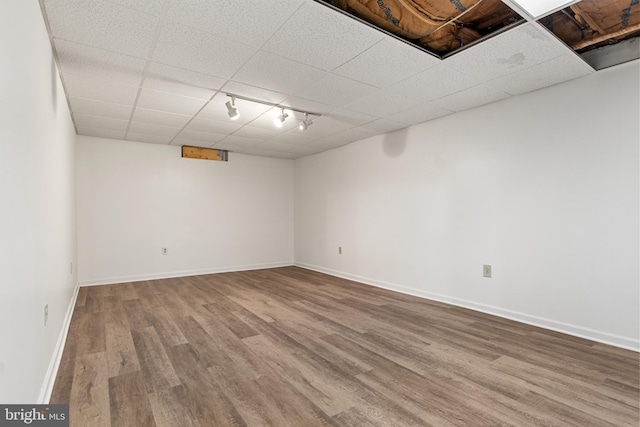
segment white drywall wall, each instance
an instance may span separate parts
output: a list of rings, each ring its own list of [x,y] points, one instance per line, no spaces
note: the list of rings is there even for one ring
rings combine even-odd
[[[76,264],[74,156],[75,135],[64,94],[52,56],[51,47],[38,1],[2,0],[0,6],[0,165],[0,403],[36,403],[45,394],[56,349],[76,284],[75,274],[71,274],[71,263]],[[44,307],[49,305],[48,324],[44,327]]]
[[[297,160],[295,170],[295,258],[297,264],[375,284],[446,301],[631,348],[639,348],[639,62],[635,61],[577,80],[499,102]],[[493,265],[493,279],[482,278],[482,264]]]
[[[211,161],[181,158],[180,147],[78,136],[77,147],[78,234],[79,278],[81,284],[110,283],[234,270],[239,270],[293,264],[293,161],[244,155],[232,153],[228,162]],[[169,248],[167,256],[160,253],[163,247]]]

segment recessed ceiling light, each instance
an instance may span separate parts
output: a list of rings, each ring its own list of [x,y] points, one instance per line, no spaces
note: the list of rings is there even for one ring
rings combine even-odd
[[[577,0],[570,1],[564,0],[514,0],[515,4],[516,3],[524,9],[531,15],[535,18],[539,18],[540,17],[577,2]]]

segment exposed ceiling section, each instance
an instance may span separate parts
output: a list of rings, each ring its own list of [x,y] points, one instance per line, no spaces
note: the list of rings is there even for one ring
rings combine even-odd
[[[583,76],[595,72],[579,56],[514,2],[504,1],[527,21],[459,51],[443,60],[322,3],[310,0],[104,0],[41,0],[43,10],[78,134],[161,144],[209,147],[254,155],[284,158],[296,158],[344,145],[373,135],[384,133]],[[287,109],[289,116],[281,128],[274,127],[273,118],[282,113],[279,105],[321,114],[305,132],[298,130],[298,122],[305,115]],[[240,119],[230,120],[226,106],[229,93],[273,104],[269,105],[236,99]],[[442,9],[458,3],[470,10],[477,1],[430,0]]]
[[[637,39],[640,34],[640,0],[583,0],[541,19],[540,23],[542,24],[578,53],[584,53],[596,49],[609,47],[625,40]],[[637,43],[636,46],[635,56],[625,60],[637,59],[640,54]],[[594,55],[587,55],[588,59]]]
[[[500,0],[464,0],[442,1],[398,0],[323,0],[324,2],[376,26],[418,46],[440,57],[450,54],[461,48],[523,21],[522,17]]]

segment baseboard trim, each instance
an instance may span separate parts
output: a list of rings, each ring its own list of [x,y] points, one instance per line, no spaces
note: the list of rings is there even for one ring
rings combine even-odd
[[[640,353],[640,341],[625,337],[594,330],[519,312],[448,296],[424,291],[368,278],[323,267],[295,261],[294,265],[303,268],[381,288],[431,300],[437,301],[504,318],[566,334],[629,350]]]
[[[50,400],[59,367],[64,349],[75,305],[80,287],[79,283],[77,283],[66,313],[61,330],[44,379],[38,399],[38,404],[48,404]]]
[[[80,282],[80,286],[95,286],[99,285],[123,283],[151,280],[185,277],[199,275],[232,272],[255,270],[273,268],[285,267],[294,265],[293,261],[287,261],[285,262],[271,263],[247,265],[233,266],[217,268],[194,270],[190,270],[171,272],[145,274],[141,275],[123,276],[107,278],[88,280]]]

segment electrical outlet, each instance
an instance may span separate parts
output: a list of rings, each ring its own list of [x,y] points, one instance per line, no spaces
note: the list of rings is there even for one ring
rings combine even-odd
[[[168,248],[164,247],[162,249],[162,255],[167,255],[168,253]]]
[[[70,262],[70,274],[73,275],[73,262]]]
[[[341,254],[342,254],[342,248],[340,245],[338,248],[338,253]]]
[[[490,278],[492,277],[492,266],[490,265],[483,265],[483,277]]]
[[[48,304],[44,306],[44,325],[46,326],[48,322]]]

